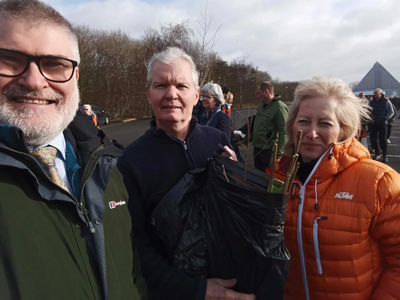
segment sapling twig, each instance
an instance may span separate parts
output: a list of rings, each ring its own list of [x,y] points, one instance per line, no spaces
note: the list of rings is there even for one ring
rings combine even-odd
[[[269,181],[268,190],[266,191],[271,192],[273,182],[274,176],[273,178],[275,168],[276,168],[277,150],[278,147],[276,143],[275,143],[273,147],[273,152],[271,168],[271,173]]]

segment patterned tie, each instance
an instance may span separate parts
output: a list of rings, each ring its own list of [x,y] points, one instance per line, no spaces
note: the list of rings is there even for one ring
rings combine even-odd
[[[42,168],[52,181],[67,191],[69,191],[65,183],[62,179],[55,164],[57,149],[51,146],[47,146],[45,147],[39,147],[29,151],[31,155],[33,155],[40,164]]]

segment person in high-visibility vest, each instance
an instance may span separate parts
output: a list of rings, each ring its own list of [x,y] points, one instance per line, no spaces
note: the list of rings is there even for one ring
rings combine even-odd
[[[232,93],[228,91],[225,95],[224,93],[224,97],[226,101],[224,105],[221,106],[221,109],[222,111],[230,116],[231,114],[231,109],[233,101],[233,93]]]
[[[98,127],[98,123],[96,114],[92,111],[91,106],[92,105],[86,104],[82,107],[84,108],[84,112],[88,119],[92,121],[96,127]]]

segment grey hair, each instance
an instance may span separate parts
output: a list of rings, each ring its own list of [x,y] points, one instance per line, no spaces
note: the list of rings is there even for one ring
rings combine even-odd
[[[91,109],[91,105],[89,104],[84,104],[83,106],[84,108],[88,108]]]
[[[193,84],[194,88],[198,88],[199,73],[198,72],[195,64],[192,58],[186,53],[182,49],[175,47],[170,47],[165,50],[161,52],[154,54],[149,61],[147,68],[147,86],[150,87],[152,80],[153,75],[152,72],[155,63],[160,62],[169,65],[175,64],[174,63],[183,61],[189,63],[192,74]]]
[[[77,35],[75,33],[72,24],[61,15],[60,13],[50,6],[38,0],[5,0],[0,2],[0,18],[27,22],[32,26],[37,26],[45,24],[54,25],[59,27],[67,33],[71,40],[73,57],[79,64],[80,60],[78,41]]]
[[[223,92],[221,86],[215,83],[206,83],[201,89],[200,94],[207,93],[211,95],[215,98],[217,106],[218,105],[223,105],[225,104],[225,100],[223,96]]]
[[[289,156],[293,155],[294,143],[293,128],[295,120],[299,111],[301,102],[307,98],[321,97],[328,98],[335,100],[339,105],[336,106],[335,113],[340,126],[339,143],[345,142],[356,136],[360,127],[361,121],[368,121],[372,119],[369,114],[370,110],[368,104],[363,104],[353,93],[350,87],[342,80],[338,78],[315,77],[310,80],[302,81],[296,89],[294,95],[294,100],[290,107],[288,117],[286,124],[287,142],[284,147],[284,151],[285,155]]]

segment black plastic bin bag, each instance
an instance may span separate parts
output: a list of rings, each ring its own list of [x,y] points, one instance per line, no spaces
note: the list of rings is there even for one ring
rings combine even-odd
[[[232,289],[244,293],[254,293],[258,299],[282,299],[287,277],[290,256],[284,243],[283,226],[285,221],[288,196],[280,194],[267,192],[268,177],[265,173],[253,168],[248,169],[244,183],[244,164],[232,161],[222,156],[217,156],[207,161],[205,170],[195,170],[186,174],[178,184],[166,194],[152,214],[152,220],[158,235],[164,240],[170,256],[170,264],[179,268],[192,275],[207,278],[237,279],[237,285]]]

